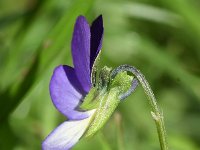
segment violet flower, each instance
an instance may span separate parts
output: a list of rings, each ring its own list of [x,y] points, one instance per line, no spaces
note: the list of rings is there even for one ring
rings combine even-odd
[[[101,44],[103,36],[103,25],[102,16],[100,16],[93,22],[91,28],[84,16],[79,16],[76,21],[72,41],[72,53],[74,68],[66,65],[61,65],[55,68],[55,69],[50,82],[50,93],[53,103],[58,110],[69,119],[56,128],[43,142],[42,147],[45,150],[66,150],[70,148],[78,141],[85,131],[93,113],[95,112],[94,110],[86,111],[81,111],[77,109],[82,100],[90,90],[92,86],[91,79],[91,74],[93,65],[96,58],[99,53],[101,48]]]
[[[68,120],[61,124],[53,131],[49,134],[42,144],[42,150],[67,150],[73,147],[78,142],[80,138],[92,136],[94,134],[103,126],[112,114],[120,102],[132,93],[136,88],[139,81],[148,97],[151,108],[151,113],[156,125],[161,149],[166,150],[168,149],[166,137],[166,133],[164,123],[163,116],[159,109],[153,92],[144,76],[139,70],[132,66],[128,65],[122,65],[114,69],[108,68],[106,66],[99,70],[98,67],[99,57],[103,35],[103,25],[102,16],[100,16],[93,22],[91,28],[83,16],[79,16],[76,21],[72,41],[72,52],[74,68],[66,65],[61,65],[56,68],[55,69],[50,82],[50,94],[54,105],[60,112],[68,118]],[[134,77],[127,73],[133,73]]]
[[[69,119],[62,124],[49,134],[42,144],[42,150],[67,150],[77,143],[82,136],[88,137],[92,135],[101,128],[114,111],[121,99],[123,99],[129,95],[136,87],[138,83],[137,80],[133,80],[133,77],[128,76],[126,73],[122,73],[121,75],[117,76],[115,80],[111,80],[111,69],[104,67],[100,72],[97,78],[97,71],[98,57],[102,46],[103,32],[103,25],[102,16],[100,16],[94,21],[90,27],[84,16],[79,16],[76,21],[72,41],[72,53],[74,68],[66,65],[61,65],[55,68],[55,69],[50,82],[50,93],[52,101],[56,108]],[[124,80],[126,84],[122,83]]]

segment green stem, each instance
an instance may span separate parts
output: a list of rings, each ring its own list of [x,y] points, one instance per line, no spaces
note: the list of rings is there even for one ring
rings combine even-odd
[[[131,66],[127,65],[122,65],[113,70],[113,72],[111,74],[111,78],[114,78],[118,72],[128,71],[132,73],[135,75],[137,79],[141,84],[144,90],[148,97],[150,105],[151,105],[151,113],[156,125],[157,130],[160,144],[161,150],[168,150],[166,135],[166,131],[165,129],[163,115],[160,111],[156,101],[156,99],[151,88],[149,84],[142,73],[137,69]],[[135,88],[136,88],[137,84],[136,84],[132,87]]]
[[[136,74],[135,74],[137,78],[140,82],[144,90],[148,97],[151,107],[152,110],[151,113],[156,125],[157,130],[160,143],[161,150],[168,150],[166,135],[166,132],[164,124],[163,114],[161,113],[157,104],[156,99],[153,93],[152,89],[151,89],[149,84],[143,75],[138,69]]]

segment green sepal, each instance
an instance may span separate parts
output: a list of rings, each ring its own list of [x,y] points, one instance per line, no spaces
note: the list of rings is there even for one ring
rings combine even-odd
[[[94,61],[91,72],[91,82],[93,86],[94,88],[96,84],[98,79],[97,77],[98,77],[97,73],[100,61],[101,51],[100,51],[97,56],[95,60]]]
[[[93,87],[85,98],[83,103],[81,104],[80,108],[83,110],[89,110],[94,109],[96,110],[88,126],[88,128],[84,135],[84,137],[89,137],[93,135],[104,126],[104,125],[110,117],[120,102],[120,95],[126,92],[131,86],[133,78],[133,76],[128,75],[127,72],[122,72],[118,74],[115,78],[111,80],[110,78],[110,74],[111,70],[107,67],[105,67],[101,69],[100,73],[99,82],[97,85],[97,87]],[[102,85],[107,85],[105,86]]]
[[[110,86],[109,84],[109,89],[115,88],[119,88],[119,94],[122,94],[126,92],[131,86],[133,78],[133,76],[128,75],[127,72],[121,72],[119,73],[118,73],[116,77],[112,80]]]
[[[98,80],[98,84],[96,84],[96,86],[91,88],[90,92],[88,93],[84,99],[83,103],[81,104],[80,109],[85,110],[90,110],[98,107],[100,97],[106,92],[107,88],[110,78],[110,74],[111,68],[109,68],[105,66],[106,67],[103,67],[100,71]]]
[[[110,74],[112,69],[106,66],[105,66],[100,70],[99,75],[98,81],[97,88],[101,90],[107,90],[108,85],[109,87],[110,81]]]
[[[98,107],[97,108],[95,113],[93,119],[92,119],[87,131],[85,132],[84,137],[89,137],[95,134],[100,128],[104,126],[104,125],[110,117],[118,105],[120,101],[118,98],[119,92],[118,88],[113,88],[108,92],[104,94],[101,97],[100,96],[98,101],[100,102]]]
[[[96,88],[92,88],[85,98],[84,99],[83,103],[80,105],[80,109],[85,110],[90,110],[98,107],[99,101],[97,100],[98,98],[101,94],[97,90]]]

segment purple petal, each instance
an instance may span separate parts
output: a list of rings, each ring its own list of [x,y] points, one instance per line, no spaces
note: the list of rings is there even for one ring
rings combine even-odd
[[[87,21],[84,16],[79,16],[76,21],[75,25],[74,30],[72,41],[72,50],[73,62],[76,74],[85,92],[89,92],[90,88],[91,88],[90,71],[90,27]]]
[[[91,30],[91,42],[90,53],[91,51],[90,58],[90,70],[91,68],[92,70],[93,64],[98,54],[102,47],[103,33],[104,30],[103,26],[103,22],[102,15],[101,15],[92,23]]]
[[[65,65],[61,65],[61,66],[56,67],[52,76],[50,83],[50,93],[52,101],[56,108],[69,119],[77,120],[78,119],[82,119],[88,117],[88,114],[85,112],[78,111],[76,110],[80,103],[81,103],[81,100],[83,97],[82,93],[81,95],[80,83],[79,83],[75,73],[74,69],[70,67]]]
[[[89,124],[95,110],[94,110],[86,112],[91,116],[87,118],[82,120],[74,121],[66,121],[60,125],[53,131],[49,134],[47,138],[43,141],[42,145],[42,149],[45,150],[69,150],[72,146],[76,144],[82,136],[86,130]]]

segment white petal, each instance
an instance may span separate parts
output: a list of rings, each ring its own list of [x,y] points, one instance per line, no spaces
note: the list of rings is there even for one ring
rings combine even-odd
[[[72,121],[66,121],[60,125],[53,131],[52,131],[44,141],[42,144],[42,149],[45,150],[67,150],[77,143],[84,133],[88,126],[93,115],[95,111],[96,110],[92,110],[88,112],[90,115],[91,116],[87,118],[82,120]]]

